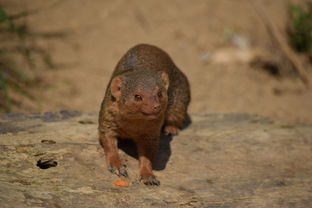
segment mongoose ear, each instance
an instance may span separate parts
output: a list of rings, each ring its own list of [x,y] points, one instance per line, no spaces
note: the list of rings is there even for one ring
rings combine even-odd
[[[164,84],[166,89],[168,89],[169,85],[169,78],[167,73],[165,72],[160,72],[160,75],[162,80]]]
[[[113,78],[110,85],[111,91],[111,93],[113,96],[114,97],[118,100],[119,96],[120,98],[121,93],[121,89],[122,81],[123,81],[121,77],[117,76],[118,77]]]

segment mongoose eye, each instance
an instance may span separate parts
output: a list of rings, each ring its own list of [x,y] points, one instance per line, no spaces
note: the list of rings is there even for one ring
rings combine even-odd
[[[142,96],[137,94],[134,96],[135,101],[142,101]]]
[[[158,97],[161,98],[163,97],[163,95],[161,91],[160,90],[157,94]]]

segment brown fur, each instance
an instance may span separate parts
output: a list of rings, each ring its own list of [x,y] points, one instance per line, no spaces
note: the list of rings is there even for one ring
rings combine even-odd
[[[122,164],[118,155],[117,142],[117,138],[126,138],[131,139],[136,143],[138,150],[140,166],[140,176],[143,183],[147,185],[159,185],[159,182],[154,175],[152,171],[152,163],[155,158],[158,148],[161,130],[171,134],[177,134],[181,128],[186,117],[187,109],[190,99],[190,89],[188,81],[186,77],[175,65],[167,53],[157,47],[145,44],[140,44],[130,49],[121,59],[118,63],[113,73],[111,80],[108,85],[104,99],[101,106],[99,117],[99,140],[104,149],[108,166],[110,171],[115,172],[120,176],[127,176],[127,172],[125,168]]]

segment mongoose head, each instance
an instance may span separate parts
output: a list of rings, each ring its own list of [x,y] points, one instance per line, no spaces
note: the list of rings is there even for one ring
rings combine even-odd
[[[167,91],[169,86],[169,79],[167,73],[159,71],[158,72],[149,70],[135,70],[124,73],[113,78],[110,85],[111,94],[115,102],[117,102],[119,113],[120,116],[124,118],[154,120],[152,119],[163,118],[164,111],[166,111],[168,99]]]

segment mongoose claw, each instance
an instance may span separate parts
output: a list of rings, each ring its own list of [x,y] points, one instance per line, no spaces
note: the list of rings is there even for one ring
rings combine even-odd
[[[160,181],[158,180],[157,180],[155,176],[150,176],[145,178],[144,176],[144,179],[141,175],[140,181],[144,184],[148,186],[158,186],[160,185]]]
[[[115,174],[120,177],[122,176],[124,177],[128,177],[128,172],[127,174],[126,166],[121,166],[123,167],[118,168],[111,166],[107,169],[112,173]]]

